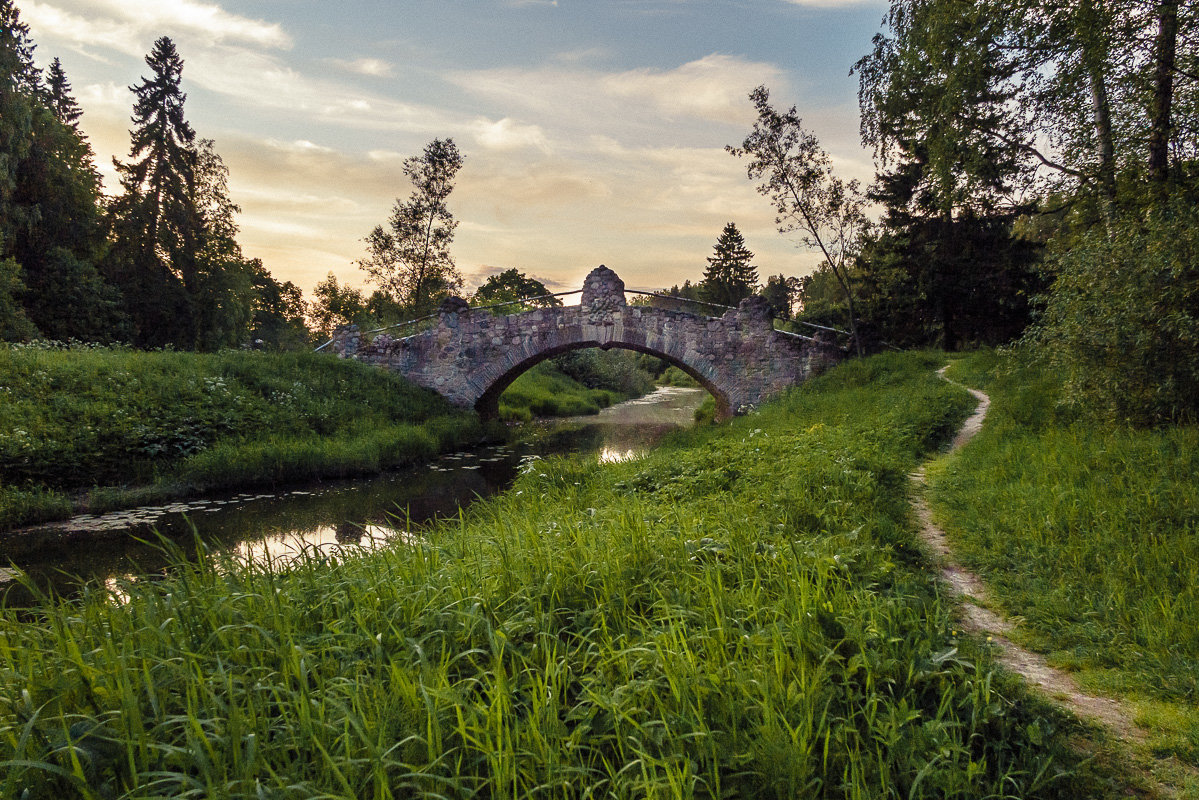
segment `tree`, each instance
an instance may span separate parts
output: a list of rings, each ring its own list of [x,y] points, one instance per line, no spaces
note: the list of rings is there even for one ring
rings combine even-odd
[[[513,313],[533,307],[554,307],[563,305],[559,298],[548,296],[552,293],[542,282],[529,277],[515,268],[510,268],[487,278],[472,297],[472,304],[479,306],[514,303],[495,311],[502,314]],[[520,304],[516,301],[527,301]]]
[[[460,287],[463,281],[448,250],[457,224],[446,203],[453,189],[455,178],[463,163],[463,159],[452,139],[435,139],[426,146],[422,154],[405,160],[402,170],[412,183],[412,192],[406,201],[397,200],[389,221],[389,230],[378,225],[366,239],[368,255],[358,263],[378,285],[381,290],[409,308],[415,316],[430,313],[442,296]]]
[[[753,293],[757,285],[757,270],[751,263],[754,255],[745,245],[744,238],[733,222],[729,222],[724,227],[714,246],[714,254],[707,259],[709,265],[699,286],[701,298],[712,303],[732,307]]]
[[[112,206],[115,245],[109,273],[127,297],[126,308],[134,324],[136,342],[145,347],[171,343],[193,346],[196,330],[194,299],[199,289],[198,259],[203,245],[204,218],[196,205],[196,166],[195,133],[184,117],[183,107],[186,97],[180,87],[183,63],[169,37],[160,37],[145,60],[153,74],[131,89],[136,97],[132,120],[134,124],[129,162],[114,161],[125,193]]]
[[[60,61],[56,56],[47,71],[45,93],[47,106],[61,124],[66,125],[78,131],[78,121],[82,115],[82,111],[71,93],[71,88]]]
[[[230,198],[228,192],[228,170],[210,139],[201,139],[195,149],[195,174],[193,202],[201,221],[200,246],[195,258],[195,280],[189,293],[193,311],[192,346],[202,350],[213,350],[245,343],[253,316],[255,271],[262,270],[260,261],[255,268],[246,260],[237,241],[238,227],[235,217],[241,210]]]
[[[27,317],[44,336],[57,339],[110,340],[124,337],[119,293],[102,279],[96,268],[108,244],[100,206],[101,184],[90,145],[75,126],[80,114],[57,58],[50,67],[46,86],[41,86],[31,60],[33,46],[12,5],[0,6],[3,29],[0,36],[0,110],[0,162],[4,165],[0,182],[0,258],[11,258],[21,267],[22,287],[17,297]]]
[[[17,298],[25,288],[22,282],[20,265],[14,260],[10,258],[0,260],[0,341],[22,341],[37,337],[38,331],[28,318]]]
[[[796,301],[800,298],[801,288],[801,283],[799,279],[794,277],[787,277],[782,274],[768,276],[761,294],[770,304],[776,317],[786,320],[791,318]]]
[[[250,339],[255,346],[271,350],[297,350],[309,346],[312,336],[304,321],[307,309],[301,289],[289,280],[281,284],[274,279],[257,258],[246,263],[250,270],[253,289],[253,316],[250,327]]]
[[[348,286],[340,285],[335,275],[330,273],[325,280],[317,284],[314,293],[314,299],[308,310],[312,328],[322,340],[328,339],[337,327],[348,324],[357,324],[361,327],[370,322],[370,315],[361,291]]]
[[[858,181],[843,182],[833,175],[830,160],[813,135],[804,129],[794,106],[781,114],[769,104],[769,90],[761,85],[749,94],[758,115],[752,131],[739,147],[725,148],[735,156],[748,158],[747,175],[752,180],[761,180],[757,190],[772,201],[777,212],[776,223],[781,234],[798,232],[804,245],[818,249],[836,278],[846,301],[849,327],[858,355],[863,353],[857,330],[856,312],[848,274],[849,263],[857,249],[866,226]]]

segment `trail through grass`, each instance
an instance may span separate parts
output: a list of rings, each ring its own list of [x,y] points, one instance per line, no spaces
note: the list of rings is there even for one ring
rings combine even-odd
[[[1199,430],[1192,426],[1142,430],[1077,419],[1056,403],[1060,386],[1051,376],[990,352],[961,361],[949,373],[958,380],[987,389],[993,400],[988,424],[968,449],[929,472],[933,507],[964,563],[982,574],[1006,613],[1020,617],[1025,643],[1048,654],[1052,664],[1072,670],[1084,690],[1131,699],[1138,708],[1136,722],[1148,728],[1152,749],[1199,766]]]

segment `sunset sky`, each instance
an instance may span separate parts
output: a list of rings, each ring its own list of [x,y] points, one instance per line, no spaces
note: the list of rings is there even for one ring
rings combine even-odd
[[[744,233],[760,274],[806,275],[818,259],[775,231],[772,210],[724,146],[739,143],[754,121],[747,94],[758,83],[769,86],[776,106],[793,105],[832,156],[838,175],[870,181],[874,166],[858,141],[857,83],[848,70],[868,50],[887,7],[883,0],[476,0],[393,1],[223,0],[16,0],[22,18],[30,27],[39,66],[59,56],[85,114],[80,124],[91,141],[109,193],[117,186],[111,158],[128,156],[132,87],[150,72],[143,59],[158,36],[170,35],[185,63],[186,116],[200,137],[213,139],[231,172],[231,195],[242,208],[240,243],[280,280],[293,280],[307,292],[331,271],[342,281],[363,286],[366,276],[353,262],[364,254],[363,237],[387,218],[396,197],[410,192],[400,164],[434,138],[453,137],[466,159],[450,203],[459,225],[452,252],[470,287],[495,272],[514,266],[557,290],[577,288],[590,268],[605,262],[632,288],[651,289],[700,278],[723,224],[733,220]]]

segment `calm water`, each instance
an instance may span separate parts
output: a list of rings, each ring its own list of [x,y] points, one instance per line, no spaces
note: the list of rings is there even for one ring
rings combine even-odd
[[[250,491],[99,515],[85,515],[51,525],[6,534],[0,542],[0,564],[10,564],[62,592],[71,592],[79,577],[110,582],[120,576],[147,574],[161,570],[167,559],[160,550],[137,541],[164,536],[191,549],[194,534],[211,549],[261,557],[287,558],[304,548],[374,547],[410,533],[433,519],[456,514],[459,508],[509,487],[526,459],[547,454],[595,452],[601,461],[619,461],[637,457],[668,432],[691,424],[694,412],[705,396],[704,390],[664,387],[645,397],[605,409],[598,415],[542,424],[527,442],[445,455],[430,464],[360,480],[329,481],[281,490]],[[0,585],[11,584],[12,570],[1,570]]]

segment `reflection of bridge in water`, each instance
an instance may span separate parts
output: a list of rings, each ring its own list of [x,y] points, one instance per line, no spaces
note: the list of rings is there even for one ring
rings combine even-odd
[[[363,344],[355,326],[339,329],[331,343],[337,354],[394,371],[420,385],[437,391],[459,406],[472,407],[488,418],[497,415],[499,396],[512,381],[539,361],[570,350],[592,347],[629,349],[659,357],[692,376],[715,397],[719,419],[742,412],[790,386],[800,383],[840,357],[841,351],[834,343],[774,330],[771,311],[764,298],[751,297],[719,317],[627,303],[623,282],[613,271],[601,265],[586,277],[579,306],[543,308],[504,316],[471,310],[465,301],[452,297],[440,306],[433,329],[401,338],[381,335]]]

